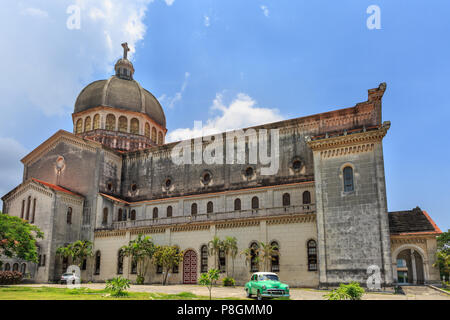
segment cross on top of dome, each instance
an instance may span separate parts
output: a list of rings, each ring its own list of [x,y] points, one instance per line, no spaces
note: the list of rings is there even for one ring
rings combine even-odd
[[[127,42],[121,44],[124,50],[123,55],[123,59],[127,60],[127,54],[129,50],[130,52],[130,50],[128,46]]]
[[[133,79],[134,69],[133,64],[127,59],[127,55],[130,50],[127,43],[126,42],[121,44],[123,48],[123,58],[120,59],[116,62],[115,67],[116,76],[119,78],[128,80],[132,80]]]

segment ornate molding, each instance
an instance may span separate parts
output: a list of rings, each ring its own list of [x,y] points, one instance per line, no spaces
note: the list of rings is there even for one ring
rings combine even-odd
[[[245,227],[258,226],[260,225],[260,221],[259,220],[255,221],[253,220],[249,220],[247,221],[238,221],[234,222],[220,223],[215,225],[217,229],[221,229],[240,228]]]
[[[267,224],[270,225],[281,224],[300,223],[304,223],[315,222],[316,220],[316,215],[314,214],[308,214],[306,215],[290,217],[285,217],[269,219],[267,220]]]
[[[170,228],[171,232],[177,232],[190,231],[194,231],[209,230],[210,226],[209,224],[202,224],[200,225],[189,225],[177,226]]]
[[[326,137],[321,139],[313,140],[308,136],[307,143],[313,151],[325,150],[329,149],[342,150],[346,151],[344,147],[357,146],[357,150],[361,151],[371,147],[374,143],[382,140],[386,134],[390,127],[390,122],[386,121],[381,126],[376,129],[367,131],[365,129],[361,132],[351,134],[347,134],[344,130],[341,135],[330,137]],[[353,148],[348,150],[354,151]],[[334,151],[335,154],[338,151]]]
[[[126,231],[124,230],[110,230],[106,231],[98,231],[94,232],[94,237],[96,238],[115,237],[123,237],[126,235]]]

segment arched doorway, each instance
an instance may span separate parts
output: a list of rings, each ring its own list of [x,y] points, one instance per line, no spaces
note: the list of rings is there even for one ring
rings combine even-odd
[[[193,250],[187,250],[184,255],[183,262],[183,283],[186,284],[196,284],[197,282],[197,255],[195,251]]]
[[[424,284],[426,279],[425,278],[424,262],[422,256],[418,251],[413,248],[408,248],[402,250],[398,252],[395,262],[396,268],[397,283],[402,284]]]

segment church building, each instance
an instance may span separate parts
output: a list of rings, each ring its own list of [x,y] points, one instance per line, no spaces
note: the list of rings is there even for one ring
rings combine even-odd
[[[76,100],[73,115],[73,132],[60,130],[32,151],[21,160],[24,166],[22,183],[3,196],[3,214],[18,216],[39,227],[46,236],[38,240],[39,264],[4,258],[3,270],[24,271],[33,282],[44,283],[58,281],[71,262],[56,255],[57,248],[80,239],[92,241],[94,256],[83,263],[81,277],[84,281],[101,282],[119,275],[136,281],[136,268],[130,259],[121,254],[120,248],[140,234],[151,236],[154,243],[161,245],[177,245],[184,254],[183,262],[169,274],[169,284],[196,284],[199,275],[218,264],[221,270],[230,270],[239,285],[249,281],[252,272],[265,270],[254,258],[247,264],[245,257],[238,254],[234,260],[220,251],[218,262],[208,254],[208,242],[214,238],[236,237],[239,251],[249,248],[256,249],[261,242],[276,245],[278,249],[266,270],[276,272],[282,281],[293,287],[330,287],[344,282],[357,281],[365,285],[369,268],[379,269],[382,285],[389,286],[398,283],[420,284],[439,282],[439,270],[435,268],[436,238],[441,232],[428,213],[419,207],[406,211],[388,212],[382,142],[390,127],[390,122],[382,120],[382,98],[386,88],[385,82],[368,91],[367,100],[350,107],[245,129],[245,159],[249,156],[251,139],[258,139],[253,133],[265,129],[279,132],[279,168],[274,175],[262,175],[265,165],[259,163],[211,164],[201,163],[177,164],[172,161],[173,150],[180,142],[166,143],[166,118],[160,102],[134,79],[135,69],[127,57],[128,46],[124,43],[124,56],[115,63],[115,74],[108,79],[91,82],[83,89]],[[145,283],[161,283],[163,275],[160,268],[150,264]],[[203,139],[203,149],[212,139]],[[227,141],[225,132],[218,135]]]

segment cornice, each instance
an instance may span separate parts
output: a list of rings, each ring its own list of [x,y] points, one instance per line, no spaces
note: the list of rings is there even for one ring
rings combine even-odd
[[[364,130],[361,132],[349,134],[345,131],[342,132],[342,135],[331,137],[326,137],[321,139],[313,140],[309,137],[307,139],[307,144],[313,151],[333,149],[342,147],[351,146],[365,145],[365,147],[363,148],[372,147],[371,143],[380,141],[383,139],[390,127],[390,122],[388,121],[382,124],[381,126],[374,130],[366,131]]]

